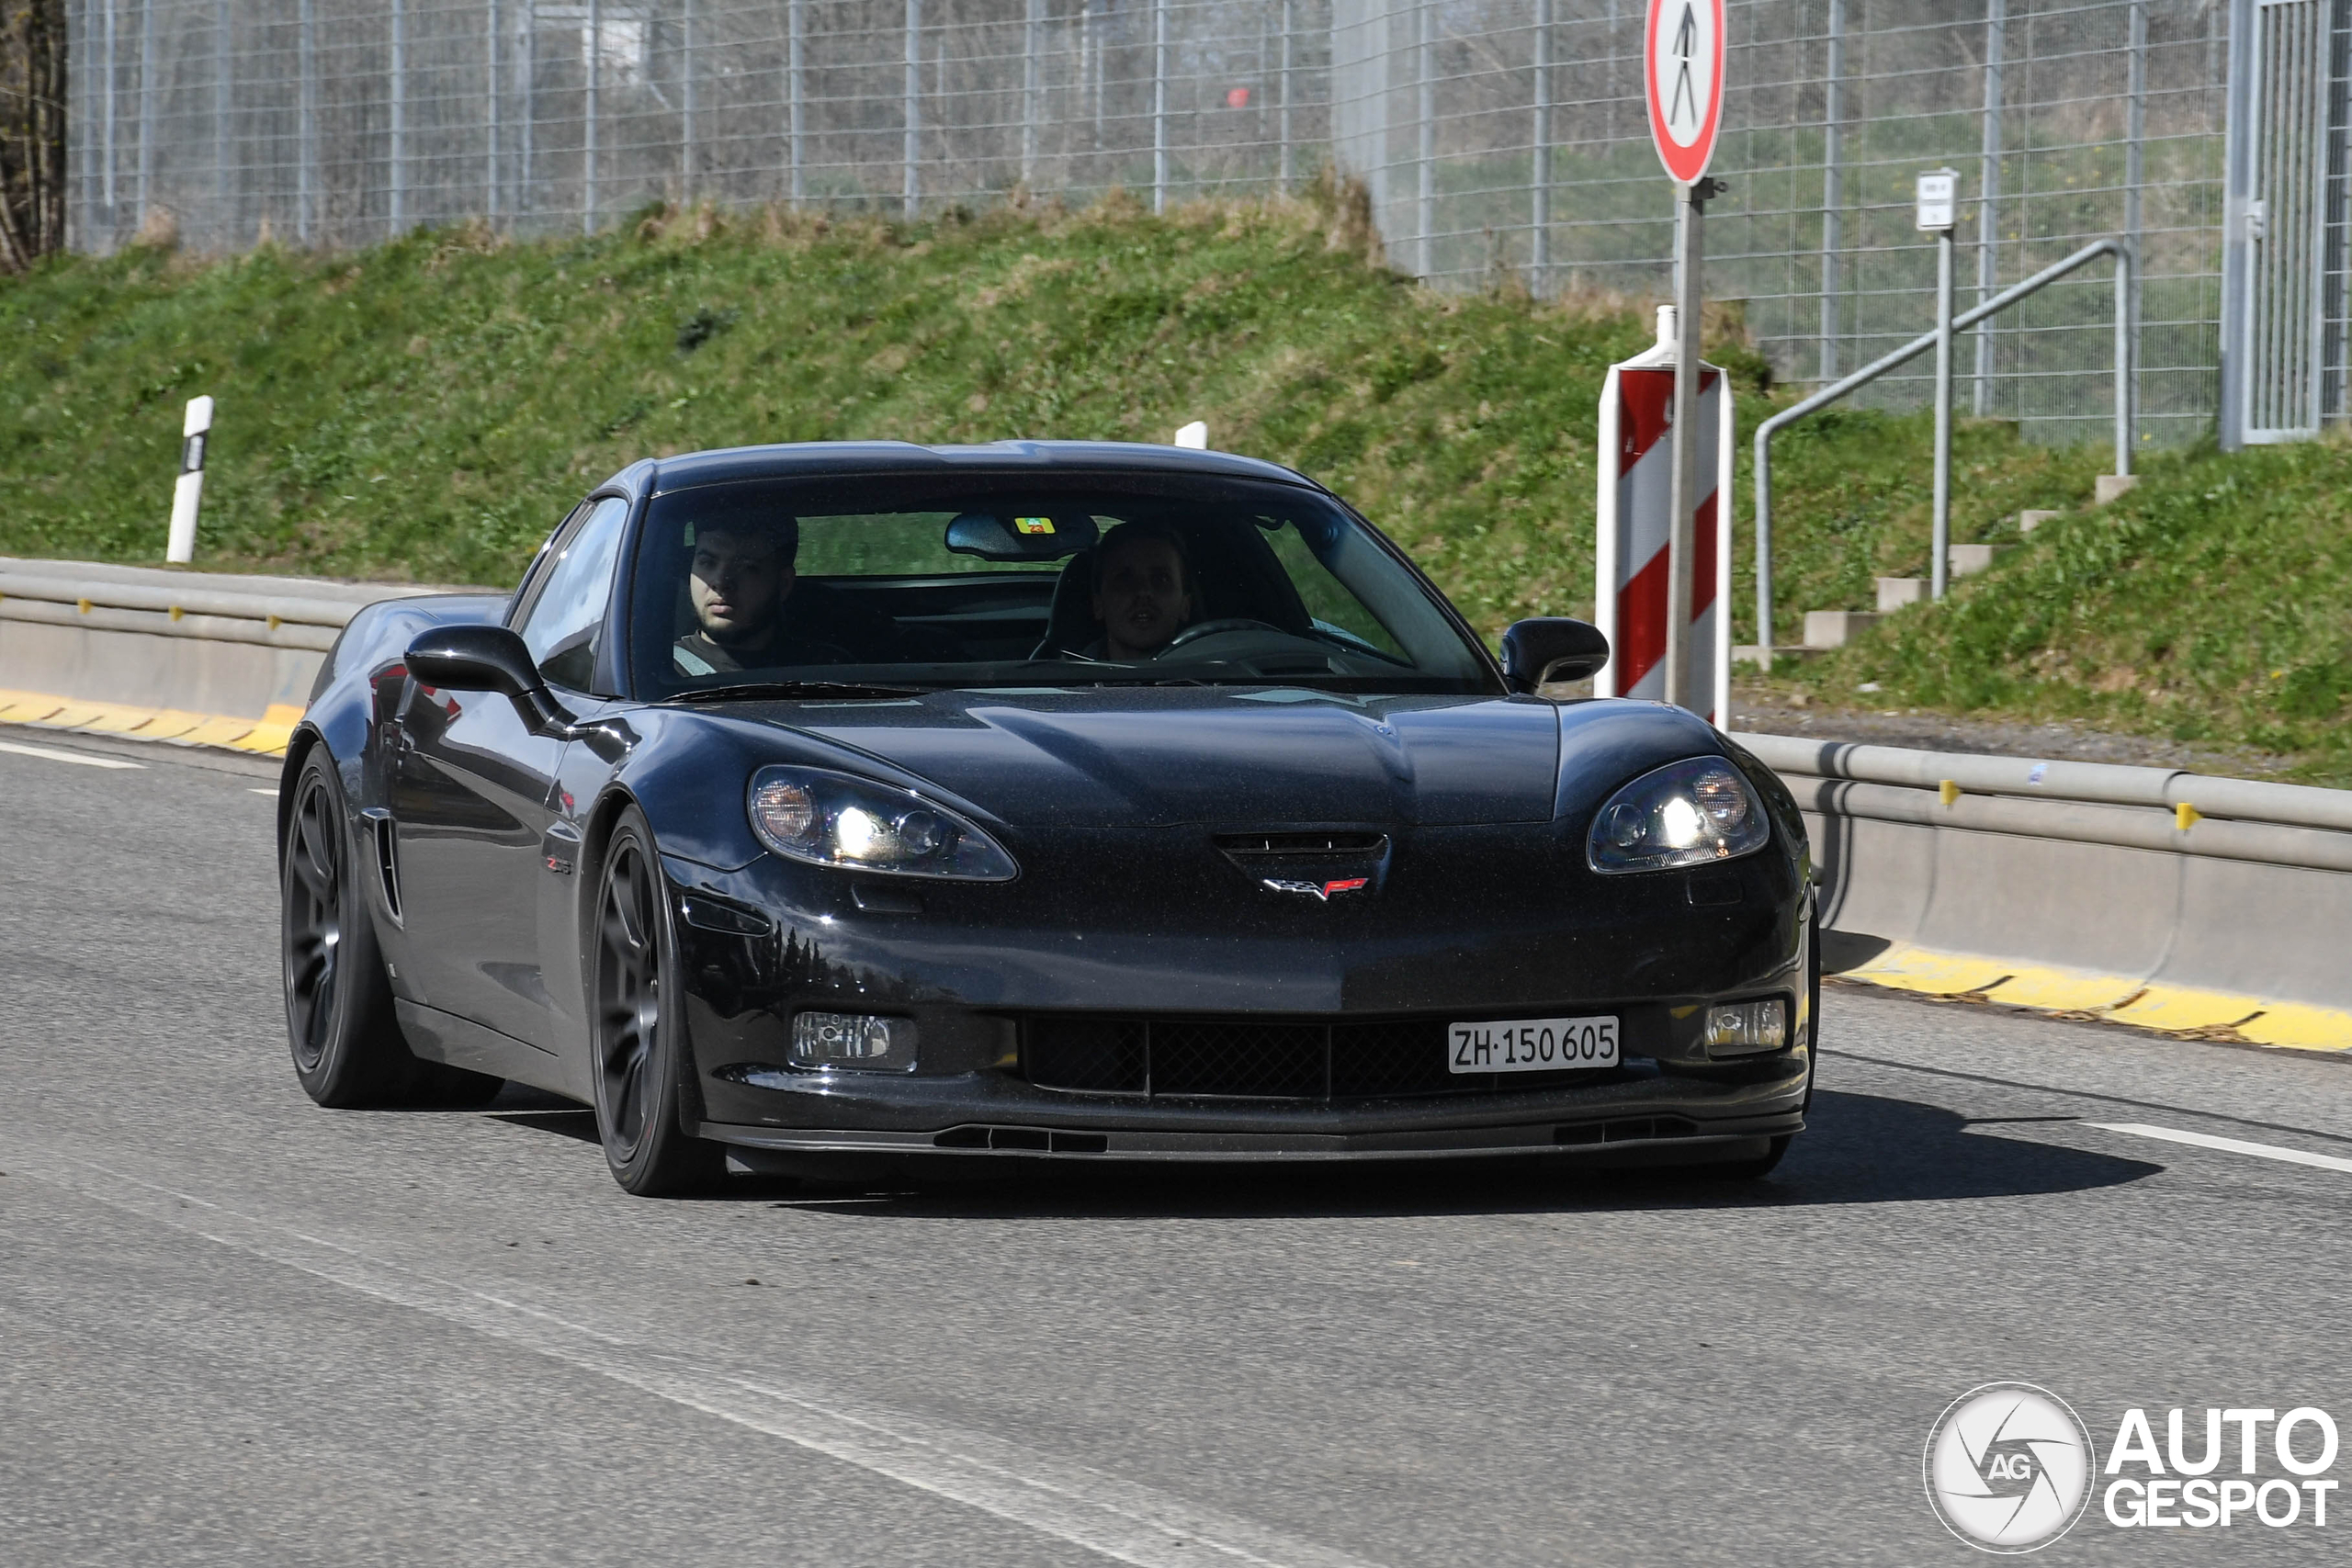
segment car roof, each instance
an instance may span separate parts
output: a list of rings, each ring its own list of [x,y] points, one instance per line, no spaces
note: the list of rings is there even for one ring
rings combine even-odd
[[[1007,441],[978,445],[929,446],[907,442],[870,441],[782,444],[705,451],[659,459],[645,488],[653,493],[767,478],[947,473],[1171,474],[1256,479],[1313,488],[1312,481],[1280,465],[1227,454],[1136,443],[1059,441]]]

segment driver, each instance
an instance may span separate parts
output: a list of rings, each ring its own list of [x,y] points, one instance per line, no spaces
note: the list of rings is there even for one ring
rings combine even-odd
[[[1154,659],[1193,617],[1193,576],[1182,536],[1162,524],[1130,522],[1114,526],[1096,548],[1091,611],[1105,635],[1083,655],[1089,658],[1129,661]]]
[[[753,668],[828,661],[841,658],[839,649],[793,636],[783,611],[795,585],[798,530],[797,519],[786,516],[696,526],[689,570],[688,590],[697,628],[676,642],[673,660],[678,672],[696,676]]]

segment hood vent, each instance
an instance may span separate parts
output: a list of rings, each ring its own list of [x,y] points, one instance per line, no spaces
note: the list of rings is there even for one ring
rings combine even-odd
[[[1226,833],[1215,835],[1212,841],[1221,852],[1238,860],[1258,861],[1296,858],[1378,857],[1387,850],[1387,835],[1373,831],[1309,831],[1287,830],[1275,832]]]

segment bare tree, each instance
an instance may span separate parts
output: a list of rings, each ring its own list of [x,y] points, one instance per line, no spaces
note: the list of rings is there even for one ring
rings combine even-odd
[[[38,257],[62,248],[64,241],[66,113],[66,19],[64,0],[0,0],[0,266],[20,272]]]

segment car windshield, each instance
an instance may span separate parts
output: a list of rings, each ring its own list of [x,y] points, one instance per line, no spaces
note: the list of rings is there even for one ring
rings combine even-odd
[[[1408,693],[1487,693],[1499,689],[1490,668],[1441,602],[1406,565],[1329,499],[1300,487],[1212,477],[1083,475],[1048,481],[1034,477],[848,477],[715,484],[661,494],[651,502],[633,576],[631,654],[638,694],[654,700],[757,696],[855,687],[1063,687],[1115,684],[1238,684]]]

